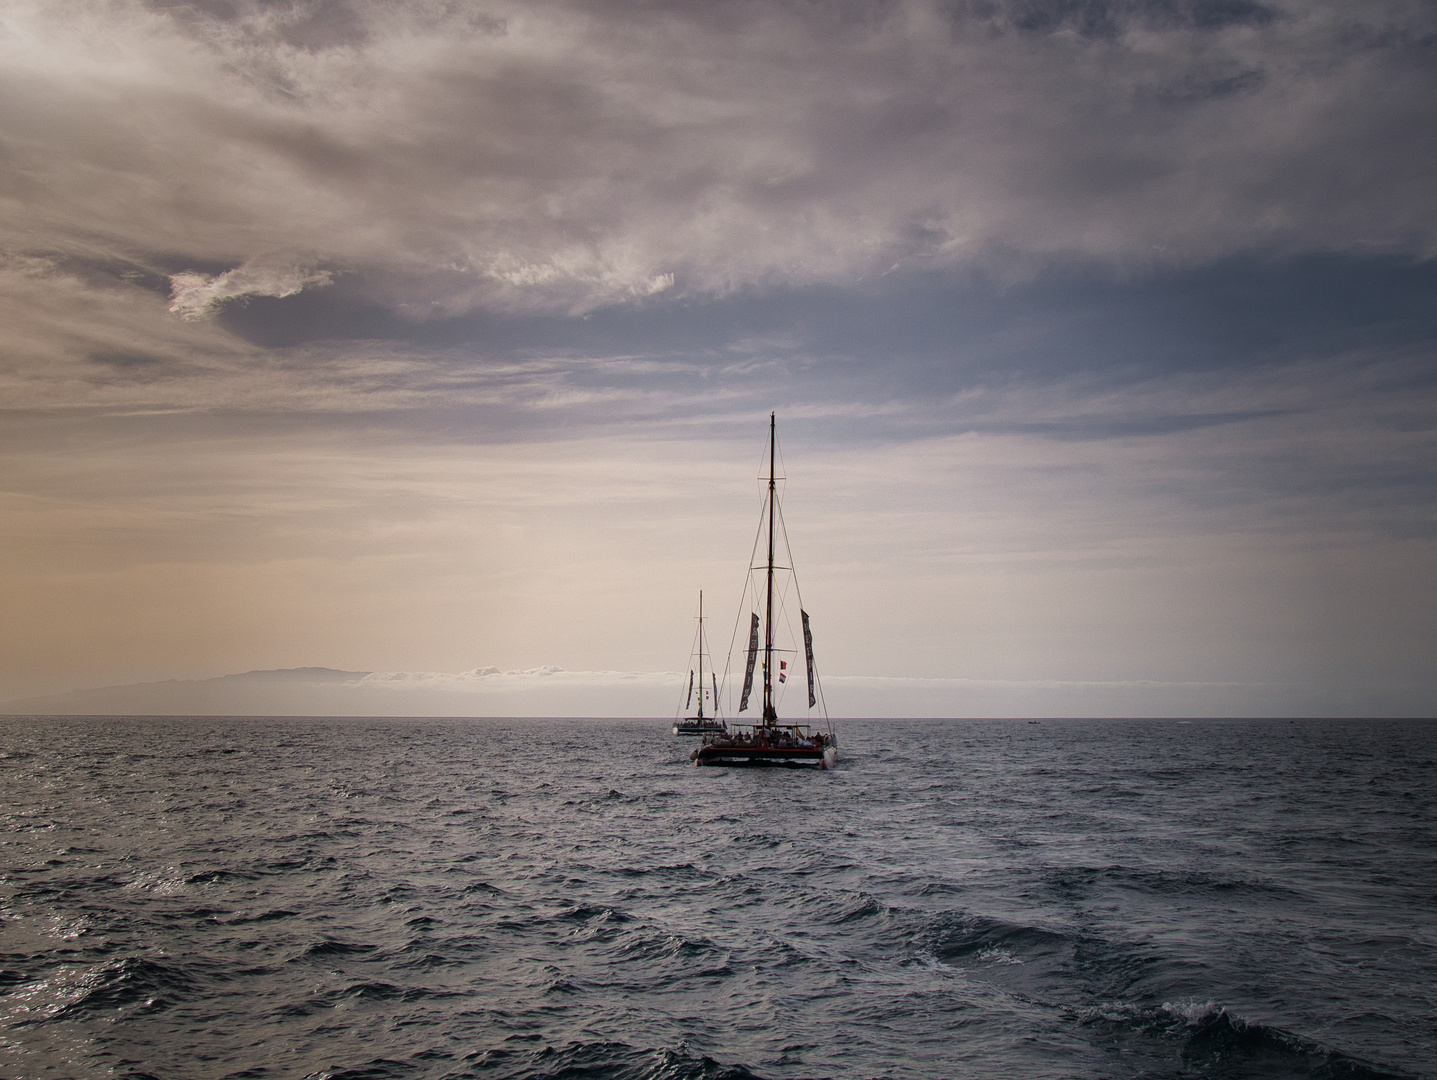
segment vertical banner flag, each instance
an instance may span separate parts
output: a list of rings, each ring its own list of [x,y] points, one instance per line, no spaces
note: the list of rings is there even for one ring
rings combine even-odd
[[[816,706],[816,684],[811,632],[808,613],[801,610],[801,618],[806,655],[809,699],[809,708]]]
[[[743,711],[747,709],[753,683],[753,678],[758,648],[759,624],[759,616],[755,613],[751,613],[752,619],[745,678],[738,711]]]
[[[688,700],[685,707],[687,709],[692,705],[693,695],[694,672],[691,669],[688,690]]]
[[[715,710],[717,710],[719,697],[718,696],[718,690],[716,673],[712,675],[713,689],[713,699]]]

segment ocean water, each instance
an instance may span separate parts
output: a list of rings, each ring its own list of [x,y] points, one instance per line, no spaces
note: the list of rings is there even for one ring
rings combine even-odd
[[[837,770],[694,769],[665,721],[10,718],[1,721],[0,1077],[27,1078],[546,1078],[1369,1078],[1437,1075],[1437,723],[1412,721],[848,721],[840,724]]]

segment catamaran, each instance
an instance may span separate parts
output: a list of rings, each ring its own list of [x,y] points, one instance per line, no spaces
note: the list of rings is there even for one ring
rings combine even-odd
[[[680,710],[672,729],[673,735],[699,735],[724,733],[728,729],[718,714],[718,690],[717,675],[710,660],[708,674],[712,681],[712,688],[705,683],[705,662],[707,651],[704,631],[703,594],[700,590],[698,624],[693,655],[697,665],[690,668],[686,701]],[[683,713],[693,707],[697,691],[697,710],[693,716],[683,717]],[[705,714],[705,699],[713,703],[710,715]]]
[[[838,743],[826,715],[814,660],[809,616],[802,605],[778,497],[776,461],[776,421],[773,413],[770,418],[769,466],[763,514],[750,560],[745,599],[750,615],[744,680],[737,712],[747,711],[752,693],[756,666],[761,656],[762,717],[750,724],[732,724],[725,732],[708,734],[690,756],[697,766],[769,765],[814,766],[824,770],[834,767]],[[799,649],[778,643],[777,630],[791,630],[789,591],[798,610],[807,679],[807,717],[812,719],[815,707],[823,724],[780,721],[777,708],[789,678],[791,662],[796,664]],[[757,565],[759,539],[765,535],[766,524],[766,560]],[[776,563],[776,543],[781,534],[787,562]],[[776,571],[786,577],[783,592],[776,594]],[[764,576],[761,596],[755,580],[760,571]]]

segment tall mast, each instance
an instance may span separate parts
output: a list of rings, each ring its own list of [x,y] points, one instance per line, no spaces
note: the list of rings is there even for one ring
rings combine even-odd
[[[774,534],[776,487],[775,462],[776,452],[775,414],[771,412],[770,437],[770,474],[768,484],[768,511],[767,592],[765,622],[764,703],[763,718],[765,725],[773,723],[777,718],[773,703],[772,682],[773,647],[774,643],[773,610],[775,538]]]
[[[703,671],[703,656],[704,650],[703,629],[702,590],[699,595],[698,643],[699,647],[698,670],[699,700],[697,718],[701,720],[704,718],[703,705],[704,688]]]

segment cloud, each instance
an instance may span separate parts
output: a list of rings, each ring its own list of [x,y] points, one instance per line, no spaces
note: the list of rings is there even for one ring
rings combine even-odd
[[[323,286],[331,283],[332,275],[329,271],[308,269],[285,262],[277,263],[271,259],[255,258],[232,270],[213,276],[193,271],[181,272],[170,276],[171,292],[170,312],[190,322],[215,312],[226,301],[254,296],[282,298],[295,295],[308,286]]]
[[[6,172],[0,227],[15,252],[87,251],[145,262],[174,277],[176,314],[193,317],[232,297],[290,295],[327,274],[413,318],[481,309],[581,312],[656,296],[699,297],[776,284],[849,283],[901,266],[973,266],[1008,275],[1078,258],[1129,268],[1201,262],[1235,252],[1388,251],[1426,257],[1437,251],[1437,71],[1429,52],[1437,14],[1410,3],[1100,2],[777,4],[741,2],[639,6],[568,0],[473,4],[342,2],[180,4],[127,0],[10,3],[0,38]],[[305,251],[304,264],[268,261],[281,251]]]
[[[1299,684],[1311,657],[1342,675],[1430,668],[1433,408],[1430,258],[1437,250],[1437,13],[1405,0],[1031,0],[843,2],[508,0],[9,0],[0,16],[0,255],[6,595],[18,597],[4,652],[15,680],[58,687],[64,666],[108,656],[93,682],[301,662],[411,670],[492,660],[501,671],[377,678],[365,694],[557,686],[554,710],[587,712],[596,689],[563,672],[523,674],[538,656],[593,670],[671,663],[669,611],[687,612],[695,582],[719,583],[748,539],[754,424],[773,407],[803,467],[792,497],[834,670],[1008,678],[1051,676],[1054,699],[1142,683]]]

